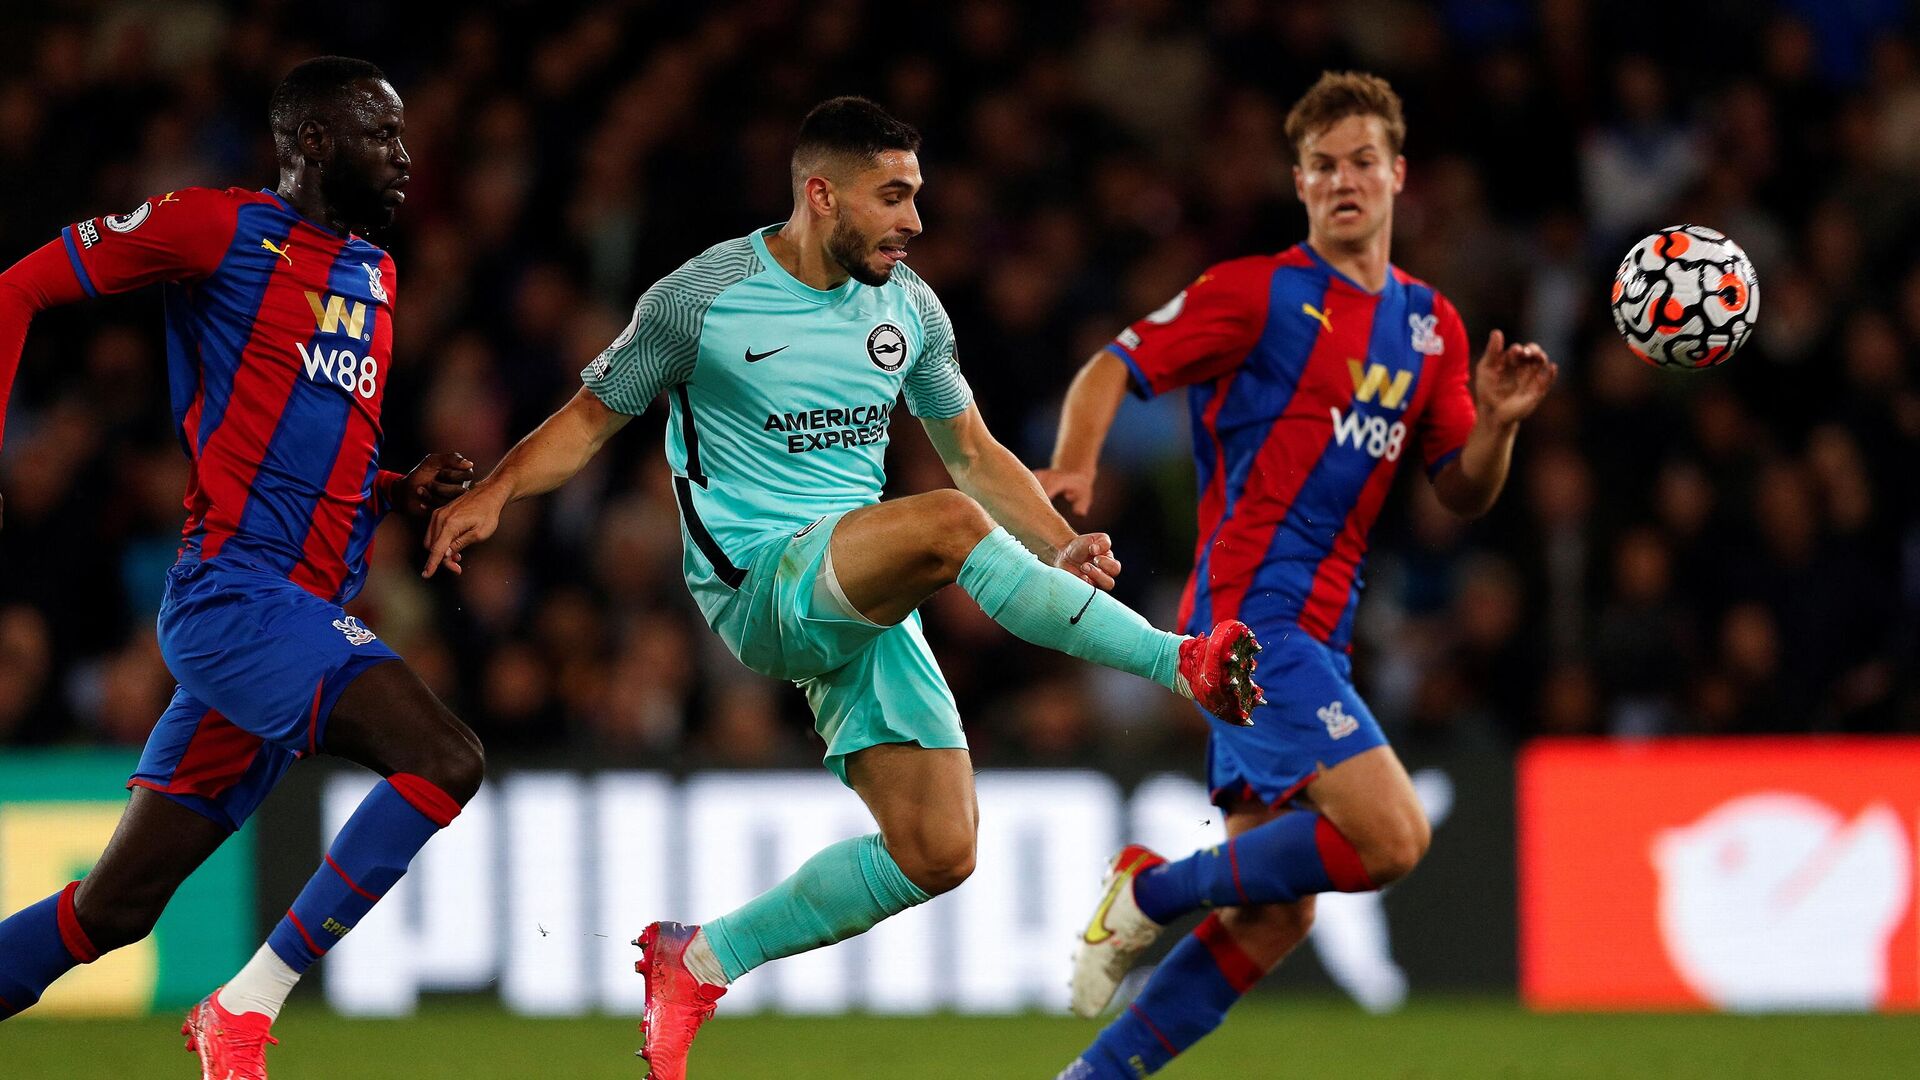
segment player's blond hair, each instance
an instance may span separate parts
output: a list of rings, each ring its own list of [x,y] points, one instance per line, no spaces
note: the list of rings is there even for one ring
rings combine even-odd
[[[1391,154],[1399,155],[1404,144],[1406,128],[1401,99],[1386,80],[1369,72],[1326,72],[1291,108],[1285,122],[1285,134],[1297,158],[1306,139],[1320,134],[1350,116],[1374,116],[1381,119]]]

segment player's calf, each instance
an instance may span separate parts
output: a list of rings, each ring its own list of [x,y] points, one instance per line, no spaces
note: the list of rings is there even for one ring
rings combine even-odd
[[[1263,973],[1270,971],[1305,940],[1314,923],[1317,898],[1309,896],[1290,904],[1269,904],[1242,906],[1223,909],[1219,912],[1220,921],[1226,931]]]
[[[92,875],[79,881],[74,900],[74,911],[78,923],[95,949],[102,954],[135,944],[151,934],[178,883],[141,883],[131,892],[113,893],[107,888],[94,887]]]

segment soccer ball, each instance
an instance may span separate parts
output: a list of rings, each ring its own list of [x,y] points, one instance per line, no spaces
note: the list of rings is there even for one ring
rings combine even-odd
[[[1611,306],[1614,323],[1633,354],[1657,368],[1704,369],[1726,362],[1750,335],[1757,313],[1760,292],[1754,267],[1742,248],[1722,233],[1694,224],[1666,228],[1639,241],[1621,262],[1612,287]]]

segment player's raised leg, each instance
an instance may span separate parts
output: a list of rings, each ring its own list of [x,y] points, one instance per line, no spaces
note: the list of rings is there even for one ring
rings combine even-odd
[[[0,922],[0,1020],[33,1006],[48,986],[69,969],[146,938],[179,885],[232,833],[229,829],[153,791],[136,789],[103,855],[84,879]]]
[[[873,622],[888,626],[902,620],[941,587],[957,583],[997,622],[1023,640],[1146,678],[1196,701],[1222,719],[1243,724],[1261,695],[1251,678],[1258,644],[1238,622],[1223,623],[1207,635],[1185,637],[1159,630],[1089,580],[1108,586],[1117,567],[1103,533],[1079,537],[1058,552],[1061,567],[1043,563],[969,495],[951,488],[855,509],[841,519],[831,542],[834,571],[850,605]]]
[[[1060,1076],[1060,1080],[1133,1080],[1156,1071],[1216,1028],[1236,1001],[1305,939],[1314,919],[1315,899],[1309,895],[1295,902],[1236,906],[1213,913],[1175,947],[1153,973],[1141,993]],[[1086,937],[1089,942],[1111,933],[1132,932],[1151,944],[1160,927],[1139,915],[1128,891],[1116,891],[1090,924]],[[1137,950],[1116,970],[1102,966],[1076,967],[1073,1004],[1084,1015],[1093,1015],[1109,1001]],[[1227,811],[1226,826],[1229,839],[1239,837],[1288,813],[1258,803],[1240,802]]]
[[[788,879],[734,911],[697,928],[662,922],[649,927],[638,942],[647,954],[637,966],[648,982],[642,1055],[651,1062],[651,1080],[678,1080],[685,1076],[691,1042],[729,983],[768,961],[824,947],[863,933],[881,921],[959,886],[973,870],[978,817],[970,758],[965,750],[896,743],[867,747],[846,760],[846,778],[874,814],[880,832],[835,843],[816,854]]]
[[[403,875],[416,852],[455,818],[480,787],[485,763],[477,737],[449,712],[402,661],[390,660],[363,669],[342,691],[325,720],[324,752],[367,766],[383,776],[336,836],[317,870],[252,959],[227,984],[193,1008],[183,1029],[210,1078],[265,1078],[264,1044],[273,1041],[267,1033],[298,978],[356,925]]]

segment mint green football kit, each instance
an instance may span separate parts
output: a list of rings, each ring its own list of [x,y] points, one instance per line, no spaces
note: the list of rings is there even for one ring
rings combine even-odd
[[[615,411],[638,415],[665,389],[671,405],[665,446],[683,524],[685,578],[707,622],[748,668],[804,689],[827,747],[826,765],[845,782],[845,758],[872,745],[911,742],[929,748],[966,748],[958,708],[925,640],[918,612],[887,628],[863,618],[846,600],[831,569],[829,541],[842,514],[880,501],[889,421],[902,394],[915,417],[945,419],[964,413],[973,399],[958,366],[950,321],[931,289],[901,263],[886,286],[868,287],[850,279],[833,290],[817,290],[792,277],[769,254],[762,231],[714,246],[659,281],[644,294],[626,331],[582,373],[587,388]]]
[[[637,416],[664,390],[671,401],[666,447],[683,528],[685,578],[706,620],[744,664],[762,675],[794,681],[805,690],[827,748],[825,763],[846,784],[848,756],[875,745],[909,743],[933,749],[967,747],[955,701],[926,643],[917,611],[890,628],[868,620],[849,602],[832,567],[831,539],[845,513],[880,501],[889,424],[899,399],[921,420],[957,418],[971,406],[972,395],[958,367],[951,322],[931,290],[903,263],[877,288],[850,279],[832,290],[816,290],[788,274],[765,248],[774,227],[714,246],[660,280],[640,298],[628,328],[581,373],[586,387],[611,409]],[[840,941],[929,898],[895,863],[880,834],[830,844],[776,887],[704,926],[687,953],[708,943],[718,976],[729,982],[766,961]],[[1083,580],[1040,561],[1003,528],[994,528],[970,553],[956,582],[997,622],[1025,640],[1149,678],[1177,692],[1188,692],[1177,671],[1180,642]]]

